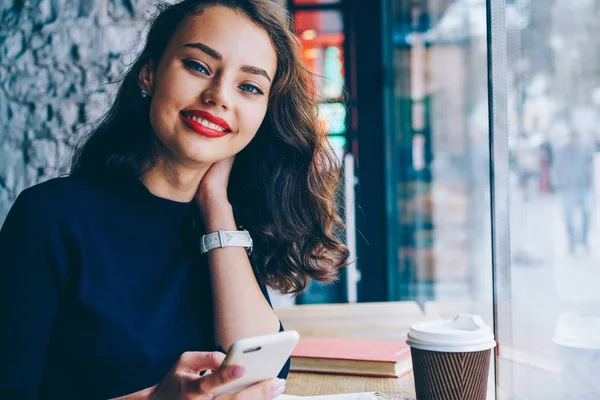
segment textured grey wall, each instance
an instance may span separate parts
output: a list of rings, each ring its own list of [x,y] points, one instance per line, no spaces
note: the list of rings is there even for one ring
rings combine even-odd
[[[105,110],[116,85],[106,85],[120,76],[126,65],[141,48],[140,31],[149,15],[154,9],[155,0],[0,0],[0,226],[15,198],[25,188],[58,175],[61,167],[68,159],[70,151],[81,135],[81,127],[99,117]]]

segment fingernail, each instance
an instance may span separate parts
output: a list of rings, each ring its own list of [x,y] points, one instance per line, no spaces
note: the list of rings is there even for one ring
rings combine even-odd
[[[272,381],[272,385],[273,389],[274,390],[278,389],[286,385],[286,380],[278,378],[274,378]]]
[[[284,393],[285,389],[285,383],[283,386],[278,389],[274,390],[273,393],[273,398],[275,399],[280,395]]]
[[[276,378],[274,378],[272,382],[272,388],[273,398],[275,398],[284,392],[285,388],[286,381],[282,379]]]
[[[239,378],[243,376],[245,372],[245,369],[242,367],[233,367],[230,372],[232,378]]]

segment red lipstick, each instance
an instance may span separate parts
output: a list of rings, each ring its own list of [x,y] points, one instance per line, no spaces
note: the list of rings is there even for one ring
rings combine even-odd
[[[190,129],[203,136],[210,138],[219,138],[231,133],[231,129],[228,124],[224,119],[217,117],[206,111],[200,110],[186,110],[179,113],[182,120]],[[213,126],[206,126],[207,122],[210,125],[215,125]]]

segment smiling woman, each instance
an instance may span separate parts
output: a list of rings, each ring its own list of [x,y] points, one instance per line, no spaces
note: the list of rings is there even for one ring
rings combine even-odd
[[[27,189],[18,197],[0,232],[0,250],[5,262],[0,270],[0,318],[9,329],[0,331],[0,398],[31,399],[103,399],[121,396],[128,399],[231,399],[231,395],[213,396],[211,392],[245,373],[234,365],[201,378],[199,371],[218,368],[223,359],[222,351],[241,338],[271,333],[283,329],[271,307],[266,285],[284,292],[301,293],[309,279],[325,281],[335,279],[337,269],[345,264],[349,253],[337,236],[343,228],[335,205],[339,166],[317,128],[317,112],[310,74],[301,63],[297,44],[284,11],[269,0],[186,0],[180,3],[162,6],[151,23],[145,47],[123,80],[110,110],[81,143],[72,160],[71,174]],[[263,381],[236,394],[235,399],[271,399],[283,392],[283,379]],[[287,365],[278,376],[286,378]]]

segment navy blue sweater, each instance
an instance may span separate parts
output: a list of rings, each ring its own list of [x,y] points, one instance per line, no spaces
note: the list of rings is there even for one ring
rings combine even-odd
[[[109,181],[78,177],[66,177],[51,180],[23,191],[12,207],[0,231],[0,399],[105,399],[129,394],[156,384],[165,376],[184,351],[215,351],[212,298],[207,259],[198,252],[198,225],[191,222],[197,214],[194,203],[180,203],[155,196],[140,182],[132,177]],[[289,361],[279,377],[286,377]],[[268,298],[265,286],[259,281],[264,294]]]

